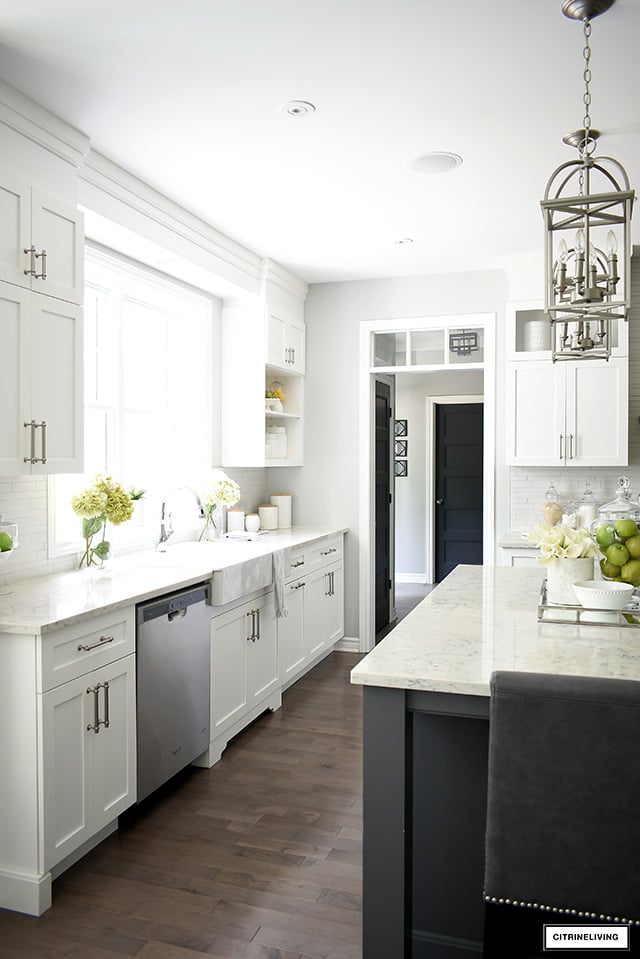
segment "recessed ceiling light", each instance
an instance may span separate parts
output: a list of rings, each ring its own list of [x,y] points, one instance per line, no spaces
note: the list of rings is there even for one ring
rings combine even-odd
[[[297,117],[305,116],[316,112],[316,108],[314,104],[303,100],[291,100],[284,103],[280,108],[280,112],[288,116]]]
[[[404,237],[393,241],[395,245],[409,245],[413,243],[413,239],[408,237]]]
[[[457,154],[451,152],[441,151],[434,151],[417,156],[407,161],[407,165],[412,169],[425,174],[437,174],[449,172],[462,164],[462,158]]]

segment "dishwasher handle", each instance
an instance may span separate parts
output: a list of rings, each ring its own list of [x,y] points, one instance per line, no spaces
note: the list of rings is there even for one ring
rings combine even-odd
[[[137,606],[137,624],[140,626],[152,620],[167,616],[170,622],[176,618],[185,616],[189,606],[204,602],[209,605],[210,597],[210,583],[206,582],[182,591],[152,600]]]

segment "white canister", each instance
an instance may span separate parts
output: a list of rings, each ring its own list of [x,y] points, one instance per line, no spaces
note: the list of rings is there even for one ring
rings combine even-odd
[[[258,507],[260,528],[264,530],[276,530],[278,527],[278,507],[272,504],[263,504]]]
[[[227,532],[244,531],[245,519],[245,515],[244,510],[236,508],[229,508],[227,511]]]
[[[245,515],[245,527],[246,531],[251,533],[258,532],[260,528],[260,518],[258,513],[250,513]]]
[[[270,497],[270,502],[278,507],[278,529],[287,529],[291,528],[292,522],[292,499],[291,494],[272,494]]]

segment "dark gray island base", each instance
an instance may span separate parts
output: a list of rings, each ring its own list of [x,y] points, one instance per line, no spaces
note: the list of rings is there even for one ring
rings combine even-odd
[[[484,923],[482,891],[484,860],[489,702],[488,697],[364,686],[364,820],[363,959],[455,959],[482,954]]]
[[[640,680],[640,645],[637,628],[612,625],[537,622],[537,602],[544,571],[533,568],[459,566],[352,670],[352,682],[364,686],[364,846],[363,959],[461,959],[485,953],[492,958],[500,954],[490,944],[507,944],[509,959],[538,954],[541,912],[492,905],[485,911],[483,893],[490,696],[489,679],[495,670]],[[534,925],[533,951],[521,951],[521,925]]]

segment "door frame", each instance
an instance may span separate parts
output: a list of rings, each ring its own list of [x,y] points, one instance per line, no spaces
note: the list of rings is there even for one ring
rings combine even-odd
[[[361,653],[373,650],[375,643],[374,582],[375,496],[373,466],[375,418],[375,378],[381,374],[373,366],[373,336],[375,332],[436,329],[466,326],[484,328],[484,401],[483,540],[483,565],[493,565],[495,550],[496,388],[496,334],[497,314],[492,312],[449,316],[362,320],[360,324],[359,337],[359,461],[358,482],[359,504],[359,645]],[[407,366],[390,372],[407,372]],[[419,371],[424,368],[415,365],[412,370]]]
[[[427,456],[426,471],[426,506],[425,513],[426,517],[425,548],[426,582],[433,585],[435,581],[435,479],[436,457],[436,406],[441,405],[450,405],[471,403],[484,405],[484,393],[475,395],[439,395],[426,398],[427,409],[426,424],[427,428],[426,445]],[[484,430],[483,432],[483,535],[484,533],[484,485],[486,481],[487,464],[484,458]],[[483,561],[486,565],[486,552],[483,545]]]

